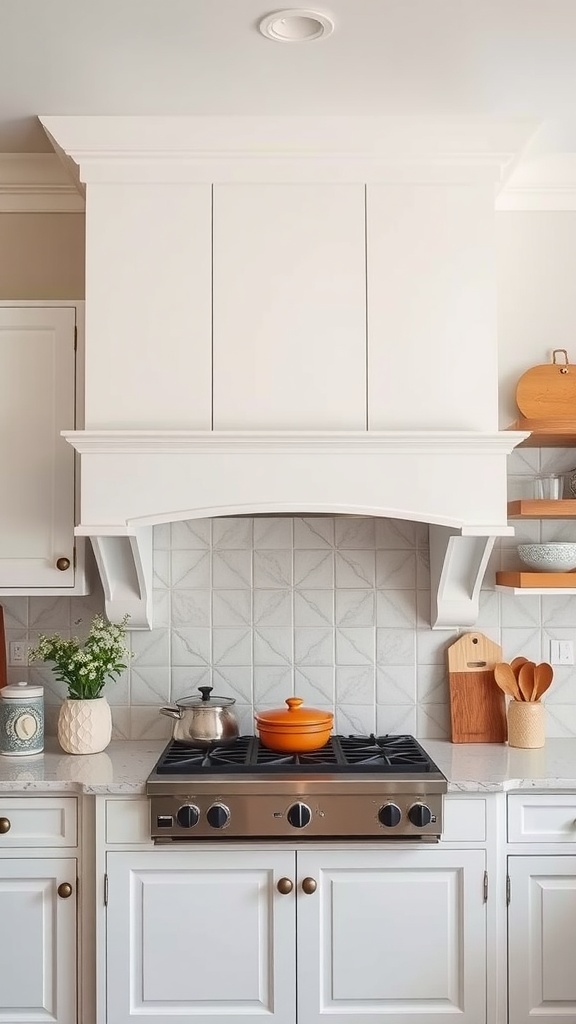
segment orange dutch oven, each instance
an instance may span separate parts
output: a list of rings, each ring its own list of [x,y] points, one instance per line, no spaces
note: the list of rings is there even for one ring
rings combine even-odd
[[[304,753],[317,750],[326,745],[332,732],[334,715],[330,712],[304,707],[302,698],[292,697],[286,699],[287,709],[282,708],[265,711],[255,715],[255,720],[260,740],[265,747],[276,752],[285,753]]]

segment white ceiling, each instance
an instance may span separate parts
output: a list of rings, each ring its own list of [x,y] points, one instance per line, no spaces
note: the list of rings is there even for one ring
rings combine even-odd
[[[295,44],[269,42],[256,29],[261,16],[284,5],[268,0],[0,0],[0,152],[49,152],[50,144],[36,118],[37,114],[271,114],[356,113],[525,117],[544,123],[543,144],[559,149],[576,149],[576,0],[329,0],[318,7],[333,14],[337,29],[329,39]]]

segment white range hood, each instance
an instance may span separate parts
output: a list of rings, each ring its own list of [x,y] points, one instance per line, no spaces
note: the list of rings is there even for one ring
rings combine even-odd
[[[516,123],[437,124],[376,118],[330,119],[42,117],[42,122],[57,149],[74,161],[86,186],[86,429],[64,434],[81,456],[81,513],[77,534],[91,537],[104,587],[108,615],[114,620],[130,612],[132,629],[151,627],[152,526],[196,517],[290,514],[368,515],[421,521],[430,524],[432,600],[431,625],[442,628],[475,624],[480,587],[494,538],[514,533],[506,518],[506,459],[527,434],[497,430],[497,355],[492,213],[496,188],[534,127]],[[294,423],[263,423],[238,416],[231,430],[223,419],[213,327],[214,267],[208,272],[214,240],[214,197],[223,184],[258,186],[263,182],[284,188],[291,183],[359,185],[367,206],[366,259],[367,286],[361,293],[368,306],[364,361],[366,406],[348,430],[328,418],[328,429],[308,429],[295,403]],[[380,281],[369,277],[378,258],[392,284],[382,302],[378,296]],[[347,403],[346,374],[327,364],[328,386],[342,386],[343,407]],[[423,263],[431,268],[428,286],[416,287]],[[269,382],[254,369],[259,387]]]
[[[199,517],[289,514],[368,515],[429,522],[432,596],[431,623],[436,628],[473,625],[477,616],[481,583],[495,537],[514,534],[506,522],[506,457],[527,434],[523,433],[424,432],[310,433],[131,431],[77,431],[64,434],[81,455],[83,515],[76,533],[91,537],[104,586],[108,615],[114,619],[129,611],[132,628],[148,628],[151,623],[152,525]]]

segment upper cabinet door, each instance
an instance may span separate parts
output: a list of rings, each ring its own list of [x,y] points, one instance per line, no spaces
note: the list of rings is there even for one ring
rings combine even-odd
[[[218,430],[366,429],[365,208],[365,190],[363,184],[262,184],[222,184],[214,187],[213,262],[214,330],[214,428]]]
[[[492,182],[475,184],[369,184],[367,190],[368,391],[369,425],[371,430],[497,429],[497,367],[496,274],[494,250],[494,188]]]
[[[2,482],[2,501],[0,505],[0,592],[10,588],[73,588],[75,576],[74,561],[74,450],[60,435],[60,431],[75,427],[75,309],[71,307],[37,307],[0,307],[0,412],[2,427],[0,446],[0,478]],[[58,568],[58,559],[67,559],[69,568]]]

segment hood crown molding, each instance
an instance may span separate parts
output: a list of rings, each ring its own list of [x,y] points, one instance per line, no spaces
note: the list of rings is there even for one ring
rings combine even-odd
[[[84,182],[129,181],[136,182],[151,181],[160,182],[213,180],[220,162],[229,180],[252,180],[264,160],[266,180],[322,180],[355,181],[439,181],[500,180],[505,170],[536,130],[536,122],[524,120],[394,118],[373,116],[359,117],[236,117],[60,116],[44,115],[39,118],[53,145],[61,147],[80,167],[80,177]]]

